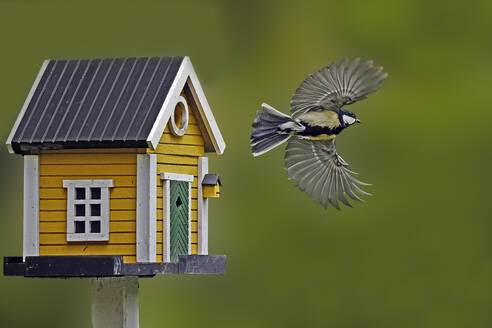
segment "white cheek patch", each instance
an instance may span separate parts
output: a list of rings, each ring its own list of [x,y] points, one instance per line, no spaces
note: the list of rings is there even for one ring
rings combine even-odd
[[[356,119],[347,115],[343,115],[343,119],[344,123],[350,125],[354,123],[355,123]]]

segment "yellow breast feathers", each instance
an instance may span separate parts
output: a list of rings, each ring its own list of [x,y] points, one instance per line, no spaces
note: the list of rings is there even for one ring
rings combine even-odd
[[[331,129],[340,126],[340,123],[338,117],[338,113],[330,110],[325,111],[317,112],[308,112],[301,115],[298,118],[312,126],[318,126],[327,127]]]
[[[330,140],[335,138],[336,136],[337,135],[320,134],[322,135],[314,136],[308,136],[307,139],[310,140]]]

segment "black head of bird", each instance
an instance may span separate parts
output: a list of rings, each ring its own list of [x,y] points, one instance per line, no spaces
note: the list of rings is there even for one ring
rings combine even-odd
[[[374,66],[372,61],[363,61],[356,58],[351,61],[345,59],[339,64],[334,63],[308,76],[297,89],[290,103],[291,116],[278,111],[267,104],[262,104],[262,110],[257,111],[250,139],[253,155],[258,156],[288,141],[285,156],[285,167],[288,172],[288,178],[296,180],[298,188],[320,203],[326,208],[329,204],[340,210],[339,201],[351,207],[346,197],[359,201],[363,200],[357,195],[371,195],[360,188],[360,186],[367,185],[354,177],[355,172],[348,169],[348,165],[336,152],[335,137],[348,127],[360,121],[355,114],[341,108],[363,99],[380,88],[387,76],[382,67]]]
[[[355,114],[349,111],[345,110],[340,110],[338,114],[339,120],[340,120],[340,124],[345,128],[351,125],[356,123],[360,123],[360,121],[356,116]]]

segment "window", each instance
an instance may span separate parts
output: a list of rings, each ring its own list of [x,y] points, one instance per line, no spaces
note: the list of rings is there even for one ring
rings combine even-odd
[[[67,241],[109,241],[109,188],[113,186],[113,180],[63,180],[63,185],[67,190]]]

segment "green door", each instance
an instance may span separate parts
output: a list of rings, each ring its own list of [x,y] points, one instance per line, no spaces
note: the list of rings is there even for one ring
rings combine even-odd
[[[179,256],[188,254],[189,240],[189,208],[190,204],[189,199],[189,182],[181,181],[175,181],[171,180],[170,183],[170,256],[171,262],[178,262]]]

